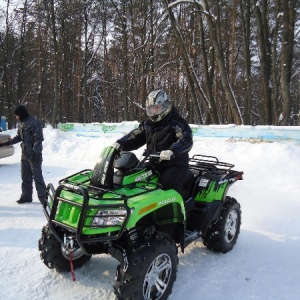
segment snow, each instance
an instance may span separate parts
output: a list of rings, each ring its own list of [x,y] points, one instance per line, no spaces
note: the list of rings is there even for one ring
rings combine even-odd
[[[299,299],[300,293],[299,279],[300,271],[300,220],[299,216],[300,208],[299,196],[300,192],[300,144],[289,140],[284,142],[279,140],[255,143],[251,140],[219,138],[197,137],[190,155],[203,154],[217,156],[219,160],[236,164],[234,169],[244,171],[244,180],[236,182],[229,191],[229,195],[236,198],[242,206],[242,224],[239,238],[233,250],[226,254],[213,253],[206,249],[200,241],[194,242],[187,247],[183,255],[180,251],[177,277],[170,300],[181,300],[188,296],[190,300],[254,299],[259,300],[271,299],[280,300],[288,300]],[[47,223],[34,190],[34,203],[19,205],[15,202],[20,195],[20,148],[17,143],[14,156],[0,160],[0,193],[1,197],[0,212],[0,299],[18,299],[27,300],[42,299],[69,300],[114,299],[113,289],[114,277],[117,261],[106,254],[94,256],[87,264],[75,271],[76,279],[73,283],[71,273],[59,274],[45,266],[39,257],[38,244],[42,227]],[[72,133],[63,133],[49,127],[44,130],[44,154],[43,171],[46,182],[57,186],[59,179],[83,169],[93,168],[103,147],[116,141],[113,137],[105,138],[79,137]],[[14,136],[16,131],[11,129],[8,133]],[[142,148],[135,152],[141,156]]]

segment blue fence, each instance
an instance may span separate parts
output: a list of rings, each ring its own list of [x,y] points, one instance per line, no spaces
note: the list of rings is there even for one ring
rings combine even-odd
[[[218,138],[251,138],[256,139],[279,140],[294,140],[300,142],[300,126],[258,126],[236,125],[232,124],[226,125],[200,125],[190,124],[192,129],[194,138],[209,138],[213,137]],[[121,136],[138,127],[138,121],[134,121],[132,122],[108,123],[62,123],[58,124],[59,130],[76,134],[77,136],[98,137],[106,138]]]

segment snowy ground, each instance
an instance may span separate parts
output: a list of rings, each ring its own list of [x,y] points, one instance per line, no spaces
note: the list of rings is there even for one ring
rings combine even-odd
[[[300,299],[300,287],[299,283],[300,269],[300,196],[300,145],[292,142],[254,143],[224,139],[201,138],[196,140],[190,155],[197,153],[216,156],[223,161],[235,163],[235,169],[245,171],[244,180],[236,183],[229,191],[229,195],[234,197],[240,202],[242,210],[242,225],[239,239],[233,250],[226,254],[210,253],[201,242],[195,242],[189,245],[184,254],[180,254],[177,277],[170,300],[181,300],[188,296],[189,300],[218,300],[227,299],[236,300],[247,299],[264,300],[268,299],[279,300],[292,300]],[[117,262],[109,256],[103,255],[94,256],[86,265],[76,271],[76,281],[73,283],[70,273],[58,274],[45,266],[40,259],[37,245],[42,227],[45,223],[45,218],[34,191],[34,203],[19,205],[15,202],[20,197],[20,146],[15,144],[15,153],[12,157],[1,159],[0,166],[0,299],[10,299],[32,300],[36,299],[75,300],[114,299],[112,286]],[[112,144],[113,139],[79,137],[47,128],[45,132],[43,169],[45,181],[57,185],[59,179],[83,169],[93,168],[103,146]],[[7,131],[14,137],[15,130]]]

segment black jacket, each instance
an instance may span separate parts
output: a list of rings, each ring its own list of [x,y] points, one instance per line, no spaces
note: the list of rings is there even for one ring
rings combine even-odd
[[[128,151],[135,150],[146,144],[148,150],[152,153],[160,152],[164,150],[171,150],[176,157],[170,161],[163,161],[161,164],[173,166],[188,166],[189,157],[188,153],[191,149],[193,144],[192,133],[191,129],[187,122],[179,115],[177,110],[173,106],[171,113],[159,122],[152,122],[151,120],[143,121],[139,124],[139,126],[117,141],[121,146],[123,151]]]
[[[41,125],[39,121],[34,118],[29,114],[25,119],[22,119],[20,123],[18,128],[17,135],[7,142],[2,144],[8,145],[12,145],[21,142],[22,154],[23,158],[31,159],[33,154],[42,155],[42,141],[44,140],[43,135],[43,130]]]

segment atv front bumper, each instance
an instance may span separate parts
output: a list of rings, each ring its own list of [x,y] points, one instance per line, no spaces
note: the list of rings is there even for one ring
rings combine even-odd
[[[47,188],[49,196],[44,210],[48,223],[50,229],[58,240],[63,244],[65,234],[73,235],[79,246],[84,252],[88,253],[87,248],[87,244],[106,242],[119,239],[122,235],[131,213],[130,209],[126,203],[126,199],[116,194],[114,198],[104,198],[100,200],[91,199],[89,189],[84,187],[67,184],[62,184],[55,190],[52,184],[48,184]]]

